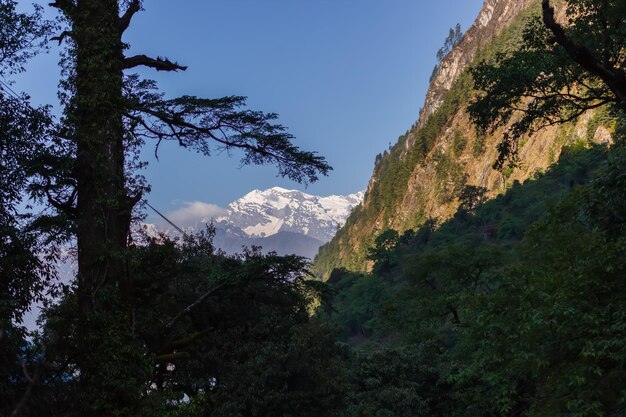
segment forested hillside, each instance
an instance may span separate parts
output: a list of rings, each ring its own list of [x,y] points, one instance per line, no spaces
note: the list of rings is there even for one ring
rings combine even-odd
[[[428,222],[420,228],[400,234],[392,230],[381,234],[369,254],[374,270],[367,274],[336,269],[328,280],[334,292],[331,321],[340,327],[343,340],[365,355],[387,355],[388,359],[415,346],[433,349],[437,354],[415,353],[408,361],[427,363],[441,385],[439,395],[444,395],[448,411],[435,415],[621,416],[626,378],[623,361],[626,331],[624,316],[625,275],[623,221],[624,154],[615,155],[605,147],[567,146],[557,164],[523,184],[515,183],[503,195],[482,204],[468,194],[453,217],[440,225]]]
[[[584,417],[620,417],[626,415],[626,216],[626,157],[625,102],[620,96],[626,84],[612,85],[615,79],[624,79],[624,58],[609,51],[624,50],[625,32],[612,24],[626,16],[626,7],[622,3],[570,1],[568,9],[554,10],[546,0],[521,11],[507,28],[482,49],[444,95],[439,106],[378,159],[365,200],[333,241],[321,249],[314,269],[330,285],[332,311],[323,316],[340,330],[340,337],[364,362],[351,368],[361,378],[358,392],[349,395],[360,415]]]
[[[564,146],[581,141],[591,143],[609,143],[614,125],[604,110],[591,111],[567,123],[524,134],[519,144],[519,159],[516,164],[499,171],[492,168],[498,157],[497,145],[510,124],[501,126],[493,132],[481,132],[471,121],[466,108],[477,93],[471,72],[479,63],[492,61],[498,56],[519,48],[524,44],[524,32],[527,24],[541,15],[540,1],[523,2],[503,0],[487,2],[473,27],[469,29],[462,41],[441,64],[440,73],[432,82],[421,118],[409,131],[402,135],[391,149],[378,156],[363,204],[354,211],[347,222],[331,242],[321,248],[314,264],[314,271],[319,278],[326,279],[334,267],[366,272],[372,265],[367,259],[367,251],[379,234],[390,228],[403,232],[420,226],[430,220],[441,222],[453,215],[461,203],[460,197],[466,187],[481,187],[485,189],[485,198],[492,198],[503,193],[516,181],[522,182],[547,169],[549,165],[557,160]]]

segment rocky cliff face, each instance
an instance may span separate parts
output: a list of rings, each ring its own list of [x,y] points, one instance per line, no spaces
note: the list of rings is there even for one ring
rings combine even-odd
[[[467,186],[484,187],[486,198],[492,198],[503,192],[516,181],[523,182],[555,162],[564,146],[569,144],[589,142],[608,142],[611,133],[597,122],[598,114],[588,113],[575,122],[568,125],[546,129],[522,139],[519,148],[520,164],[515,168],[509,168],[501,172],[491,168],[497,156],[496,147],[500,140],[502,130],[488,136],[479,135],[472,125],[465,109],[472,94],[472,80],[466,69],[472,62],[489,54],[515,47],[515,43],[520,41],[522,30],[528,18],[540,11],[540,2],[536,0],[487,0],[475,22],[461,41],[441,63],[441,68],[431,84],[418,122],[375,167],[364,201],[330,243],[322,247],[315,261],[314,272],[324,279],[335,268],[340,267],[352,270],[368,270],[367,248],[372,246],[375,238],[383,230],[391,228],[401,232],[418,227],[429,219],[440,223],[454,214],[458,209],[461,190]]]
[[[418,126],[422,127],[426,121],[442,103],[445,95],[467,66],[475,57],[477,52],[509,25],[515,16],[532,4],[533,0],[487,0],[474,23],[466,32],[460,44],[451,51],[441,62],[439,70],[433,79],[429,87],[424,104],[420,113]]]

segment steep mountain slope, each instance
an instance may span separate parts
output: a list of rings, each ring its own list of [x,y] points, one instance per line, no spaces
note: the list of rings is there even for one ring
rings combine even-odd
[[[471,187],[481,193],[480,197],[490,199],[504,192],[517,181],[523,182],[537,173],[545,171],[558,157],[564,146],[579,142],[609,142],[611,132],[602,125],[603,112],[588,113],[576,122],[563,126],[549,128],[523,138],[519,148],[520,163],[514,168],[507,168],[502,173],[491,168],[497,156],[496,146],[499,142],[503,128],[491,135],[479,134],[470,121],[465,108],[474,93],[469,67],[475,62],[491,58],[500,53],[516,49],[520,44],[524,27],[528,19],[540,13],[540,2],[536,0],[488,0],[484,5],[476,21],[461,41],[442,62],[438,73],[433,79],[418,121],[396,144],[391,150],[379,156],[362,205],[358,207],[332,241],[321,248],[314,265],[314,271],[320,278],[327,278],[334,268],[344,268],[355,271],[364,271],[372,267],[367,258],[367,249],[373,246],[375,237],[388,228],[401,232],[416,228],[431,219],[440,224],[456,212],[463,192]]]
[[[505,28],[510,25],[513,19],[522,11],[532,4],[533,0],[487,0],[484,5],[474,23],[463,36],[462,42],[445,57],[440,64],[439,70],[433,79],[427,92],[424,105],[420,112],[418,126],[423,127],[427,119],[442,105],[445,95],[452,87],[454,83],[460,76],[466,67],[474,58],[479,50],[487,44]]]

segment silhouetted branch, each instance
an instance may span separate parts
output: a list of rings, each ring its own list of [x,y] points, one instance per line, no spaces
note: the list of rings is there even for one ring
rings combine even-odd
[[[78,191],[76,187],[66,202],[60,202],[53,197],[50,191],[50,185],[49,181],[45,188],[45,193],[49,204],[58,210],[69,215],[71,218],[78,219],[79,215],[78,211],[74,204]]]
[[[128,206],[127,205],[128,210],[132,210],[136,204],[140,201],[143,196],[143,192],[139,191],[139,192],[134,195],[135,196],[130,196],[127,198],[127,202]]]
[[[178,139],[181,146],[188,147],[181,139],[184,135],[183,131],[200,133],[209,137],[213,140],[223,145],[227,148],[238,148],[254,152],[262,155],[266,157],[270,157],[278,161],[288,162],[289,160],[281,155],[270,151],[266,147],[253,145],[252,143],[241,141],[230,140],[220,124],[210,127],[205,127],[180,119],[174,118],[166,114],[146,109],[142,109],[143,112],[159,119],[170,129],[170,134],[165,134],[161,133],[161,136],[169,136]],[[222,137],[216,135],[213,131],[218,131],[222,133]],[[231,126],[229,126],[238,133],[244,133]]]
[[[223,287],[226,284],[222,283],[211,288],[192,303],[176,315],[166,326],[168,330],[172,328],[176,322],[186,315],[190,313],[194,308],[200,304],[210,296]]]
[[[76,7],[76,5],[73,0],[57,0],[49,4],[49,6],[59,9],[67,15],[70,16],[74,14]]]
[[[237,149],[243,151],[242,165],[278,164],[279,175],[301,182],[315,182],[319,173],[326,175],[332,169],[323,158],[312,152],[302,151],[292,144],[293,136],[286,131],[285,127],[274,122],[277,118],[277,114],[242,109],[245,105],[245,98],[237,96],[209,99],[187,96],[165,101],[161,95],[152,92],[153,86],[149,83],[137,83],[136,79],[129,75],[128,109],[125,113],[127,127],[132,129],[131,134],[138,137],[157,139],[157,147],[164,140],[176,140],[182,147],[194,149],[206,155],[210,155],[214,147],[229,150]]]
[[[133,0],[128,7],[125,13],[120,18],[120,23],[119,21],[120,29],[122,32],[126,31],[130,25],[131,22],[134,15],[141,10],[141,5],[139,0]]]
[[[191,355],[187,352],[173,352],[175,353],[170,353],[156,356],[154,361],[158,364],[162,364],[171,363],[175,361],[180,360],[189,359]]]
[[[58,41],[58,44],[61,45],[65,39],[65,38],[74,36],[72,35],[74,34],[70,31],[66,31],[68,30],[64,31],[58,36],[52,37],[51,40],[56,41]]]
[[[583,46],[577,45],[569,39],[563,27],[556,21],[554,8],[550,4],[550,0],[542,0],[543,21],[545,25],[552,33],[552,37],[550,41],[561,46],[574,61],[587,71],[603,80],[615,95],[619,104],[626,110],[626,74],[618,69],[608,67],[602,63],[601,59],[597,57],[587,48]]]
[[[136,55],[136,56],[125,58],[123,62],[123,69],[129,69],[134,68],[138,66],[144,66],[152,68],[158,71],[184,71],[188,68],[186,66],[182,66],[167,59],[166,58],[158,57],[155,59],[149,57],[145,55]]]

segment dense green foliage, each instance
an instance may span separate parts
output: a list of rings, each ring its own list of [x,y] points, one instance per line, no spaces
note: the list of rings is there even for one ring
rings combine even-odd
[[[24,70],[25,62],[45,46],[52,29],[60,29],[43,20],[41,6],[32,15],[17,12],[15,0],[0,0],[0,362],[0,407],[3,415],[45,415],[137,416],[173,412],[186,407],[182,394],[188,399],[205,398],[201,415],[266,415],[285,412],[288,403],[304,402],[311,413],[335,408],[338,390],[324,372],[333,372],[335,356],[341,355],[331,330],[310,321],[310,311],[317,296],[303,283],[304,262],[296,258],[264,257],[254,251],[235,259],[212,253],[210,242],[202,239],[177,246],[165,241],[138,248],[131,245],[131,225],[137,204],[149,188],[136,171],[143,166],[137,152],[146,140],[154,140],[157,149],[162,140],[171,140],[209,156],[213,148],[242,151],[242,164],[276,164],[281,175],[299,182],[312,182],[332,170],[321,155],[297,149],[285,127],[276,123],[277,114],[246,110],[244,97],[209,99],[187,96],[167,101],[154,83],[122,72],[142,65],[171,72],[186,68],[164,58],[126,57],[122,35],[142,8],[141,0],[60,0],[49,4],[61,13],[55,22],[67,28],[54,39],[69,46],[61,63],[64,78],[60,93],[65,115],[58,121],[48,116],[48,108],[32,109],[26,96],[13,92],[6,77]],[[53,275],[58,242],[76,246],[78,272],[75,279],[53,288],[46,280]],[[42,332],[28,334],[22,324],[24,311],[45,297],[47,306],[41,318]],[[181,361],[195,364],[186,370],[196,376],[168,380],[171,370],[182,371]],[[256,378],[248,371],[262,362],[267,376]],[[189,322],[189,317],[201,311],[211,318]],[[153,270],[143,259],[144,255],[165,269]],[[221,297],[222,307],[216,307],[213,291]],[[31,218],[32,202],[40,205]],[[239,386],[247,374],[250,385]],[[187,289],[211,292],[202,296]],[[221,312],[206,310],[207,304]]]
[[[143,215],[136,208],[149,188],[136,170],[144,166],[138,151],[147,140],[152,140],[157,151],[161,142],[171,140],[209,156],[215,148],[240,151],[242,164],[276,164],[279,174],[298,182],[313,182],[332,169],[318,153],[301,150],[292,143],[294,137],[276,121],[278,115],[245,109],[245,97],[199,98],[194,96],[166,99],[153,82],[123,72],[143,65],[160,71],[181,71],[187,68],[162,57],[126,56],[129,46],[121,39],[136,14],[142,10],[142,0],[59,0],[48,4],[57,10],[54,29],[60,32],[54,39],[67,46],[61,62],[63,79],[59,96],[63,105],[63,118],[53,121],[46,109],[31,109],[26,97],[13,92],[4,78],[23,70],[25,62],[45,45],[52,26],[42,19],[42,8],[37,6],[33,15],[17,13],[14,0],[0,0],[0,340],[2,341],[2,408],[14,415],[44,413],[95,416],[151,415],[179,399],[160,394],[167,384],[159,380],[169,368],[191,359],[191,354],[181,348],[201,342],[206,346],[209,331],[217,326],[207,323],[193,323],[191,329],[181,328],[190,314],[195,313],[209,301],[209,294],[194,301],[183,297],[184,289],[164,284],[156,294],[141,286],[148,266],[134,267],[140,251],[132,246],[131,224]],[[253,307],[224,296],[230,304],[245,308],[249,315],[238,319],[283,321],[285,329],[250,334],[252,344],[279,335],[289,342],[275,342],[274,348],[288,350],[283,357],[267,355],[268,379],[258,381],[259,390],[257,405],[251,395],[240,401],[236,395],[225,395],[218,401],[206,392],[234,385],[224,375],[232,376],[244,366],[241,358],[262,350],[257,344],[241,352],[226,366],[226,346],[217,353],[227,369],[220,371],[204,369],[205,385],[193,388],[212,400],[203,413],[217,413],[218,404],[234,398],[243,415],[267,415],[267,410],[281,406],[269,393],[276,392],[277,399],[286,392],[317,407],[333,408],[321,399],[321,392],[309,387],[331,387],[332,384],[317,382],[322,372],[307,373],[313,365],[300,360],[302,371],[291,369],[278,375],[281,358],[304,356],[300,347],[308,344],[310,335],[294,326],[308,322],[312,300],[297,276],[304,274],[302,260],[289,258],[269,258],[255,269],[250,266],[261,255],[253,254],[229,264],[223,256],[205,256],[202,260],[212,271],[220,271],[228,285],[220,284],[220,296],[236,282],[242,282],[237,294],[252,293]],[[23,311],[43,297],[44,281],[54,268],[54,250],[59,242],[75,246],[77,273],[75,279],[59,286],[41,319],[43,334],[33,335],[29,344],[21,324]],[[321,341],[316,357],[311,347],[311,358],[332,358],[335,346],[331,331],[310,327],[331,342],[327,350]],[[162,254],[174,264],[192,262],[185,257],[186,245]],[[157,313],[169,298],[179,313],[164,324]],[[166,282],[184,282],[185,271],[170,267]],[[223,317],[224,324],[248,336],[247,329],[261,327],[248,322],[241,329]],[[266,280],[265,288],[248,288],[246,279]],[[194,275],[204,283],[219,272]],[[38,204],[36,219],[28,216],[32,208],[26,204]],[[254,308],[258,295],[268,309]],[[200,282],[185,282],[196,289],[202,289]],[[212,335],[215,340],[227,341],[223,334]],[[315,402],[309,400],[308,393],[318,392]],[[282,307],[282,313],[272,316],[272,309]],[[233,409],[221,415],[237,415]],[[157,275],[150,276],[152,286]]]
[[[424,344],[419,346],[410,346],[384,349],[374,352],[357,352],[350,363],[351,375],[350,380],[352,384],[347,394],[345,410],[340,417],[362,417],[366,416],[387,417],[405,416],[424,417],[448,416],[448,385],[441,380],[433,361],[437,354],[435,345]]]
[[[55,273],[50,263],[55,255],[43,247],[42,239],[33,226],[32,217],[23,208],[24,191],[29,183],[28,179],[36,156],[44,145],[42,138],[49,126],[49,117],[46,108],[35,109],[30,106],[27,96],[15,93],[9,84],[11,75],[22,71],[25,61],[37,52],[44,42],[50,26],[41,20],[41,11],[38,7],[32,14],[17,12],[15,1],[0,1],[0,415],[9,415],[18,399],[27,388],[30,369],[29,365],[33,362],[32,353],[28,350],[27,332],[23,324],[24,315],[32,303],[41,299]]]
[[[322,298],[323,285],[305,279],[304,260],[295,256],[281,257],[250,251],[232,258],[214,250],[210,231],[179,243],[154,239],[132,250],[132,278],[136,284],[134,330],[125,327],[123,305],[119,293],[105,289],[104,296],[109,314],[94,314],[86,318],[79,317],[77,298],[74,291],[69,288],[61,303],[46,310],[47,323],[41,338],[42,346],[47,346],[45,378],[37,387],[25,410],[28,415],[43,415],[46,409],[56,415],[77,415],[84,411],[87,399],[90,414],[129,416],[173,415],[192,416],[314,416],[339,412],[347,382],[344,364],[348,358],[348,352],[336,343],[336,334],[321,321],[310,317],[311,306]],[[107,364],[107,372],[98,374],[99,380],[87,386],[97,387],[98,391],[85,391],[83,381],[78,385],[77,364],[84,363],[84,356]],[[85,325],[92,327],[93,340],[85,340],[79,328]],[[100,344],[99,350],[88,350],[95,342]]]
[[[436,354],[428,361],[438,379],[450,385],[432,393],[434,401],[452,391],[445,400],[450,409],[446,415],[605,416],[626,406],[624,355],[626,344],[625,308],[626,302],[624,219],[625,186],[626,158],[622,149],[608,150],[598,147],[588,149],[571,147],[562,157],[557,165],[523,185],[515,183],[505,195],[471,209],[461,208],[454,218],[435,229],[430,224],[413,233],[405,233],[392,250],[371,251],[376,263],[373,274],[362,277],[346,271],[336,271],[329,282],[336,292],[331,320],[343,328],[343,338],[369,353],[414,346],[437,345]]]
[[[401,411],[394,407],[403,403],[383,402],[370,393],[380,415],[421,415],[420,401],[445,407],[445,416],[608,417],[626,413],[626,324],[626,274],[624,229],[626,161],[622,115],[611,109],[601,109],[588,121],[586,138],[566,146],[557,164],[523,184],[514,183],[503,195],[484,203],[484,188],[460,187],[460,208],[454,217],[440,225],[430,222],[413,232],[384,231],[367,252],[374,267],[369,275],[336,269],[328,280],[335,292],[330,320],[341,327],[343,339],[371,357],[392,365],[402,349],[422,347],[424,352],[411,359],[413,364],[426,363],[430,366],[419,371],[423,378],[438,382],[436,389],[419,388],[420,398]],[[567,32],[560,33],[548,1],[543,0],[543,24],[535,8],[523,13],[512,27],[481,53],[470,75],[483,93],[470,109],[478,127],[494,129],[511,122],[500,147],[501,157],[496,166],[515,154],[518,139],[544,124],[565,123],[557,140],[561,146],[571,134],[571,122],[587,110],[609,102],[623,107],[623,96],[612,78],[623,80],[623,20],[625,13],[622,2],[569,1]],[[384,156],[376,165],[377,175],[372,190],[382,186],[386,191],[372,200],[384,202],[387,211],[397,195],[385,188]],[[615,144],[612,149],[588,145],[600,124],[613,128]],[[388,169],[403,185],[402,157],[393,161],[393,148]],[[397,368],[407,384],[415,379],[405,368]],[[444,173],[450,176],[453,166],[439,156]],[[380,368],[373,381],[385,380],[386,366]],[[599,74],[587,62],[604,65],[607,72]],[[473,154],[481,154],[484,140],[475,141]],[[452,145],[455,154],[463,147],[457,134]],[[389,388],[403,385],[399,380],[388,384]],[[437,415],[437,407],[426,415]]]
[[[33,109],[23,102],[23,98],[0,96],[0,177],[0,405],[0,413],[3,414],[5,405],[12,403],[11,396],[18,394],[13,387],[6,387],[6,381],[11,378],[20,382],[16,385],[23,388],[26,381],[23,375],[23,371],[15,359],[24,353],[26,331],[23,325],[23,316],[33,302],[41,300],[55,274],[51,262],[55,259],[54,252],[46,249],[39,234],[33,224],[32,217],[20,210],[23,200],[23,191],[28,183],[28,167],[31,166],[38,147],[43,146],[38,137],[46,127],[48,118],[45,111],[41,109]]]

